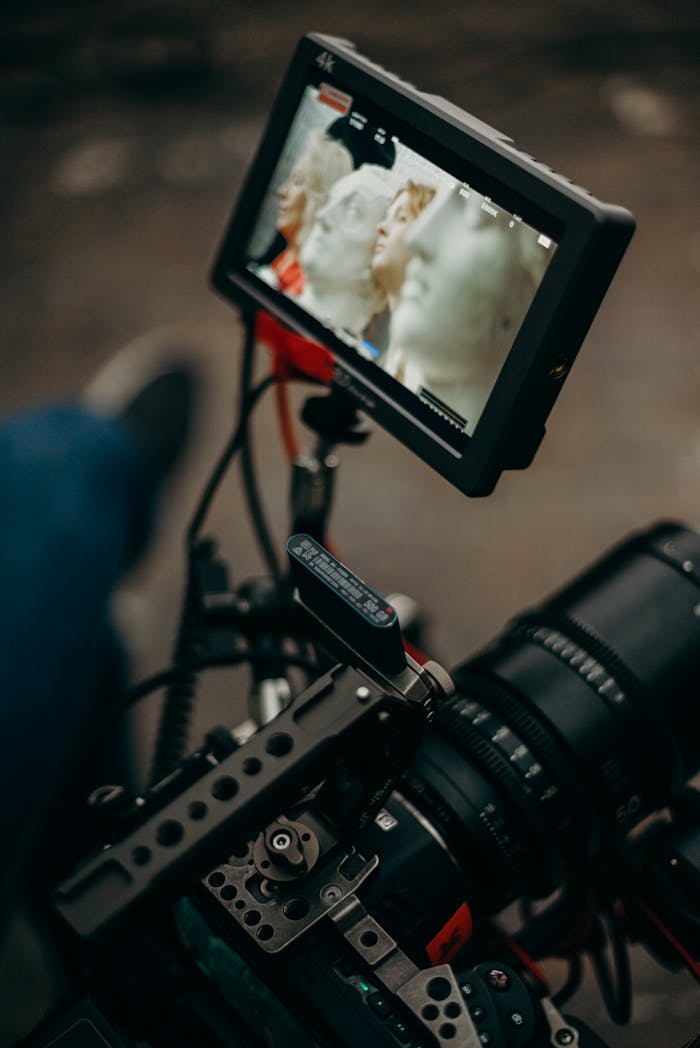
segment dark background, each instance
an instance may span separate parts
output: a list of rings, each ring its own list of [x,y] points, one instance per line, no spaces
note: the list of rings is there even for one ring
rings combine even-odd
[[[207,271],[296,38],[315,29],[353,39],[362,51],[421,88],[444,96],[513,136],[517,145],[603,198],[629,207],[639,220],[637,233],[550,420],[548,435],[531,469],[505,476],[488,500],[468,501],[380,431],[364,449],[343,453],[333,531],[343,558],[379,592],[404,590],[431,614],[431,652],[448,665],[469,654],[514,613],[558,586],[625,533],[660,517],[697,521],[700,459],[700,216],[697,203],[700,124],[700,9],[695,1],[620,0],[615,5],[589,0],[410,4],[406,2],[296,3],[123,2],[115,6],[83,2],[26,5],[4,11],[0,71],[0,205],[2,220],[0,410],[77,393],[116,348],[138,336],[168,328],[173,339],[190,345],[204,376],[203,408],[189,456],[166,502],[152,556],[123,588],[116,605],[139,676],[167,663],[181,589],[181,531],[209,463],[227,435],[235,409],[240,332],[235,312],[207,289]],[[572,1004],[616,1046],[676,1046],[700,1026],[696,990],[687,976],[669,977],[635,954],[635,1031],[610,1031],[594,992],[586,988]],[[287,477],[271,410],[266,403],[255,420],[256,448],[268,506],[280,543],[286,530]],[[261,570],[234,476],[211,516],[238,580]],[[206,682],[196,732],[221,719],[235,724],[245,703],[246,679],[231,672]],[[139,718],[144,764],[151,744],[155,705]]]

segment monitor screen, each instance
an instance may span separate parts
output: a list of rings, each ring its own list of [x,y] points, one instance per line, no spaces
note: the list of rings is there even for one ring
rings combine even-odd
[[[444,99],[421,92],[358,53],[350,43],[311,33],[299,41],[215,262],[212,279],[217,290],[244,310],[246,321],[277,357],[294,355],[293,374],[330,384],[335,394],[355,404],[468,495],[491,492],[502,470],[526,468],[541,442],[547,418],[634,230],[630,212],[595,199],[589,192],[519,150],[510,138]],[[287,329],[297,341],[291,351]]]
[[[305,86],[245,248],[247,270],[311,315],[355,353],[382,370],[460,433],[471,436],[557,247],[554,236],[527,221],[492,192],[488,195],[419,151],[409,131],[376,110],[370,102],[323,80]]]

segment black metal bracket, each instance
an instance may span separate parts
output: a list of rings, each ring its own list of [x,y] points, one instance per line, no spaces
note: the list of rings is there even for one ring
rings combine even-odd
[[[404,758],[395,765],[393,782],[407,764],[417,744],[423,719],[417,706],[391,694],[354,669],[338,666],[306,689],[293,705],[256,733],[245,745],[207,768],[199,778],[125,836],[90,859],[52,893],[54,907],[79,935],[88,936],[108,927],[139,901],[186,888],[189,878],[198,879],[230,853],[233,843],[255,833],[302,798],[309,789],[333,775],[339,755],[367,746],[373,737],[386,746],[387,735],[398,734]],[[379,791],[368,761],[366,789],[374,799],[394,783],[383,780]]]

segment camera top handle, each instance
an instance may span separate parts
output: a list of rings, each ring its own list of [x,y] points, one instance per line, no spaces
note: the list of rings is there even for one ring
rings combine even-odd
[[[107,846],[58,887],[53,898],[56,909],[80,936],[89,936],[111,925],[140,900],[159,898],[186,882],[188,877],[203,876],[230,848],[231,841],[270,824],[302,798],[310,786],[324,784],[318,795],[324,819],[334,827],[327,850],[339,841],[348,842],[376,813],[412,757],[436,698],[447,694],[451,684],[445,671],[435,665],[421,668],[406,657],[402,667],[396,664],[395,633],[392,660],[382,659],[382,643],[375,648],[377,667],[370,649],[357,654],[344,645],[346,661],[318,679],[272,722],[264,726],[242,747],[216,761],[212,754],[203,764],[204,771],[166,803],[160,802],[156,785],[135,828]],[[316,580],[316,602],[325,589],[337,596],[329,576],[344,567],[323,551],[331,572],[325,583],[320,573]],[[364,583],[352,575],[350,586],[371,593]],[[312,613],[324,604],[315,606],[314,593],[305,588]],[[348,776],[352,777],[352,790],[346,789]]]

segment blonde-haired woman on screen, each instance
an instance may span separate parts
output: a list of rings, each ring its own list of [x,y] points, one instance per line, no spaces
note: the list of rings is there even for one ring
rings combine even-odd
[[[299,295],[305,286],[304,272],[299,259],[299,253],[318,213],[327,201],[331,188],[338,180],[352,171],[353,163],[350,153],[342,143],[328,137],[320,129],[309,133],[304,149],[287,178],[278,191],[279,206],[276,227],[286,242],[284,249],[271,261],[267,278],[277,289],[294,296]]]
[[[406,236],[411,224],[433,198],[436,192],[435,188],[410,181],[397,192],[378,227],[377,236],[372,262],[372,272],[375,279],[385,291],[389,310],[393,312],[397,305],[400,291],[412,253],[406,242]]]
[[[412,253],[406,242],[406,238],[411,225],[433,198],[436,192],[435,188],[409,180],[396,193],[378,227],[371,266],[373,278],[385,293],[387,310],[373,319],[364,334],[365,343],[375,356],[380,356],[387,346],[390,337],[391,317],[398,304],[400,292]]]

